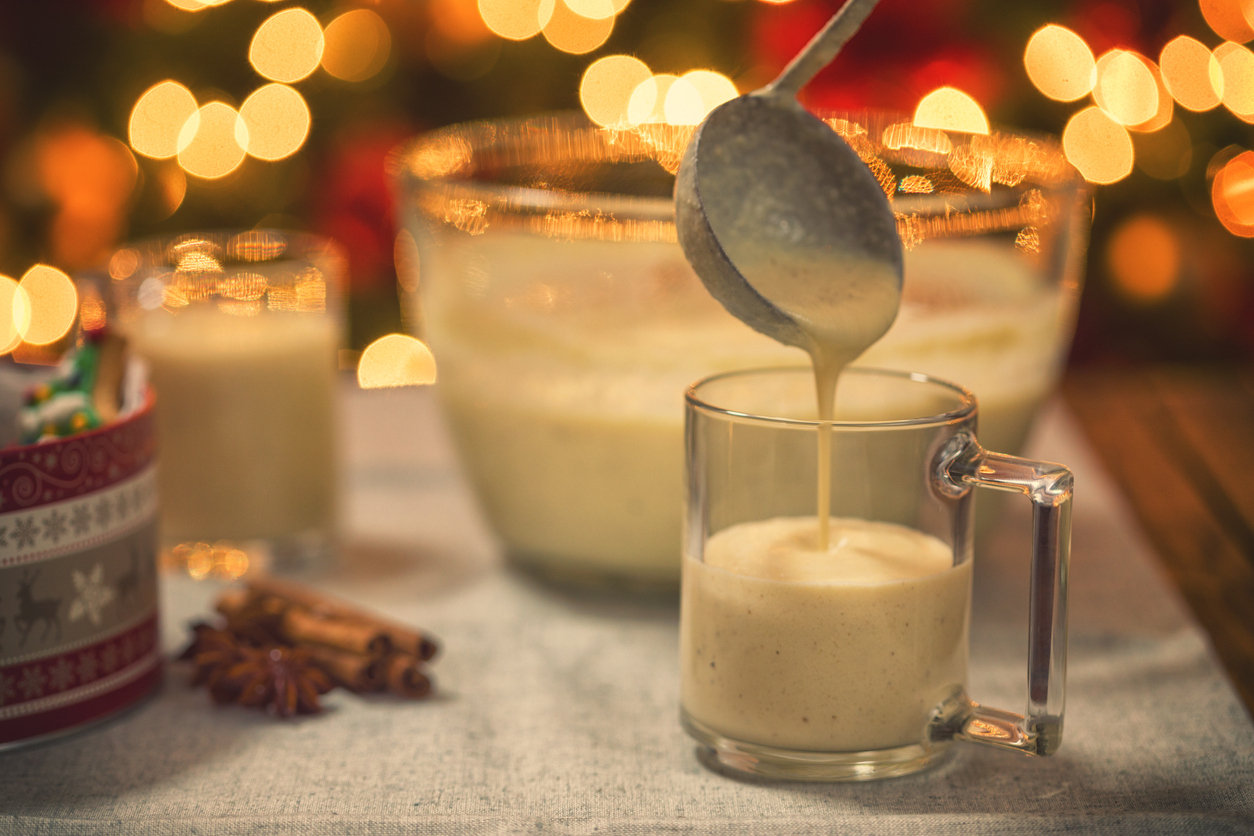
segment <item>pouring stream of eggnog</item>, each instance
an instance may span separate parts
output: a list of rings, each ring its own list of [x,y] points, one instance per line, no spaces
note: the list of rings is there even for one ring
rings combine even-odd
[[[831,424],[834,419],[835,394],[840,374],[884,334],[895,319],[900,303],[900,282],[892,264],[846,255],[839,258],[809,250],[799,252],[781,246],[769,252],[735,252],[732,246],[729,253],[761,296],[796,322],[806,338],[805,350],[810,354],[814,370],[819,425],[817,452],[818,461],[817,494],[818,548],[827,551],[830,539],[831,481]]]

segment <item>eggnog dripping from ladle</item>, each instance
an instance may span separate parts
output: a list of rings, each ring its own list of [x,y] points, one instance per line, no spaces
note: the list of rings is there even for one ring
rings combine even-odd
[[[891,325],[900,306],[900,275],[892,265],[868,259],[852,259],[846,254],[828,259],[816,258],[813,252],[794,259],[786,249],[762,254],[760,265],[754,253],[737,253],[736,259],[754,279],[752,286],[795,322],[806,339],[801,347],[809,353],[814,370],[818,420],[817,437],[817,495],[818,547],[825,551],[829,548],[831,503],[831,436],[837,383],[844,369],[870,348]]]
[[[818,545],[826,551],[829,538],[831,426],[836,385],[841,371],[889,329],[899,307],[903,270],[902,248],[894,214],[878,181],[852,148],[831,127],[808,112],[796,100],[796,92],[832,59],[875,6],[877,0],[849,0],[769,86],[719,105],[700,123],[677,173],[675,192],[677,234],[686,257],[711,294],[735,316],[772,339],[807,350],[814,363],[819,423]]]

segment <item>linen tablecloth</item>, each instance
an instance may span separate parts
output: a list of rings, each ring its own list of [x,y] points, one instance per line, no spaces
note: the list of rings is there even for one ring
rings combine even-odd
[[[243,709],[213,707],[204,691],[187,688],[185,670],[173,667],[159,696],[114,722],[57,742],[0,756],[0,834],[27,834],[776,833],[1254,833],[1254,726],[1122,503],[1060,405],[1048,409],[1033,440],[1032,455],[1069,464],[1076,474],[1068,695],[1064,744],[1055,758],[1037,759],[966,744],[951,762],[929,773],[871,784],[812,785],[733,779],[703,768],[678,724],[677,598],[632,599],[555,590],[505,567],[458,471],[430,396],[426,391],[358,392],[345,387],[346,547],[338,568],[313,579],[336,593],[435,632],[445,647],[435,666],[439,696],[423,703],[335,694],[325,715],[286,723]],[[981,702],[1020,711],[1025,699],[1028,509],[1014,502],[996,540],[977,556],[970,692]],[[187,621],[206,615],[217,587],[172,577],[163,583],[165,643],[173,653],[185,640]]]

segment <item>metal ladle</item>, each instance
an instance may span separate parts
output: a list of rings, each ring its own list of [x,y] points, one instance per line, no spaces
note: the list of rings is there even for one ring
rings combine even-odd
[[[675,196],[678,237],[687,259],[712,295],[731,313],[755,329],[783,343],[799,347],[826,364],[856,358],[890,327],[899,306],[903,270],[902,249],[893,213],[881,186],[853,149],[830,126],[804,110],[795,98],[798,90],[831,61],[876,5],[877,0],[849,0],[769,86],[719,105],[701,123],[687,148],[676,178]]]

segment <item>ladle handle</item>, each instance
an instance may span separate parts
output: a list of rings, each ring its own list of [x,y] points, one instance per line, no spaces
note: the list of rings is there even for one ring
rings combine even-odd
[[[854,35],[877,4],[879,0],[848,0],[829,21],[826,25],[785,68],[776,79],[760,91],[760,95],[784,95],[793,97],[821,70],[833,60],[847,41]]]

